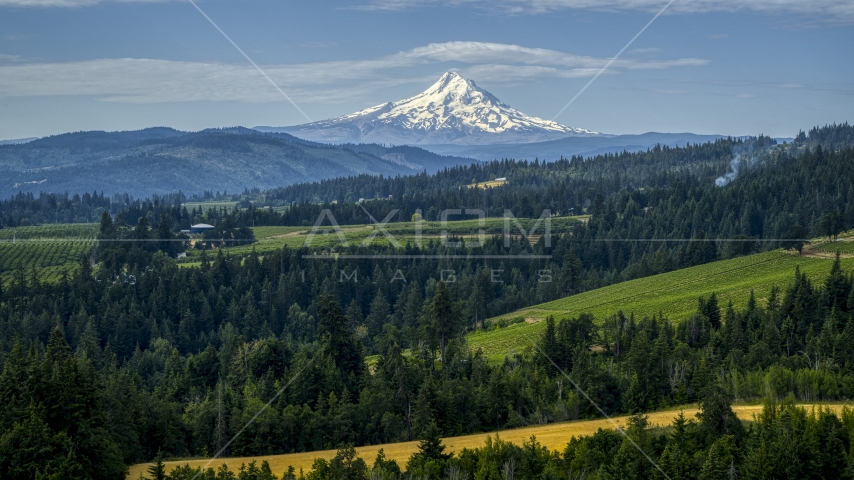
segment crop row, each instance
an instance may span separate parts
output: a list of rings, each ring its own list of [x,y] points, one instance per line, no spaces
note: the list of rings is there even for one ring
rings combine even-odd
[[[843,254],[854,254],[854,241],[851,241],[851,239],[845,239],[845,241],[832,242],[823,244],[816,246],[811,249],[815,250],[828,253],[836,253],[837,251]]]
[[[66,239],[93,238],[97,235],[99,228],[99,224],[49,224],[47,225],[31,226],[8,228],[0,229],[0,240],[23,239]]]
[[[34,267],[41,269],[46,267],[59,266],[78,263],[81,257],[92,249],[95,241],[65,241],[43,242],[25,241],[16,243],[5,242],[0,244],[0,273],[14,270],[21,266],[27,269]]]

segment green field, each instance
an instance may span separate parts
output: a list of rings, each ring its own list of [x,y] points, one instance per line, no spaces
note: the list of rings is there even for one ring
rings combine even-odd
[[[617,284],[534,306],[492,319],[492,321],[523,318],[527,321],[490,331],[473,333],[468,336],[469,345],[474,349],[481,348],[491,358],[496,359],[514,351],[522,351],[535,341],[545,325],[541,320],[552,314],[557,319],[576,316],[582,313],[592,313],[598,322],[621,310],[627,315],[633,312],[636,317],[651,316],[660,312],[672,320],[679,321],[688,317],[696,310],[698,297],[715,293],[722,308],[731,300],[737,308],[746,305],[751,289],[759,302],[763,302],[773,286],[786,287],[792,280],[797,266],[812,279],[820,280],[828,274],[833,260],[828,258],[807,257],[778,250],[770,252],[716,262]],[[841,262],[845,270],[850,272],[854,266],[854,258],[843,258]]]
[[[20,227],[0,229],[0,240],[43,239],[90,239],[96,237],[99,229],[99,225],[94,223],[88,224],[55,224],[35,226]]]
[[[34,226],[0,229],[0,279],[7,281],[19,266],[23,266],[29,275],[31,268],[36,267],[41,281],[54,281],[64,273],[76,269],[82,256],[90,252],[94,246],[99,224],[57,224],[53,225]]]
[[[278,250],[286,246],[290,248],[299,248],[306,242],[310,228],[306,227],[276,226],[264,226],[262,227],[252,227],[256,239],[256,243],[222,248],[225,253],[241,256],[247,255],[254,249],[260,255]],[[311,245],[316,248],[331,247],[339,244],[339,239],[331,227],[321,228],[312,240]],[[370,232],[366,226],[345,226],[341,227],[349,241],[360,241],[368,236]],[[187,253],[187,257],[181,260],[182,263],[191,263],[198,262],[201,251],[189,249]]]
[[[236,255],[248,255],[254,248],[259,255],[278,250],[285,246],[292,248],[301,248],[309,238],[312,227],[289,227],[266,226],[264,227],[252,227],[257,243],[224,248],[224,252]],[[423,242],[442,240],[443,231],[447,231],[449,236],[461,236],[467,240],[476,240],[478,230],[483,229],[487,236],[503,234],[504,218],[485,218],[483,227],[479,227],[477,220],[467,220],[449,221],[443,226],[441,222],[422,222],[421,233]],[[373,233],[378,232],[368,243],[372,245],[389,245],[390,240],[373,225],[342,225],[340,229],[349,244],[361,244]],[[416,224],[411,222],[388,223],[384,228],[403,246],[408,242],[416,243]],[[333,228],[326,222],[317,231],[310,243],[311,248],[329,248],[341,245],[340,239]],[[570,226],[587,219],[587,215],[575,217],[556,217],[551,219],[552,234],[564,233]],[[197,262],[200,251],[189,250],[185,262]],[[537,220],[531,219],[517,219],[529,232]],[[531,238],[536,238],[545,231],[542,224]],[[517,235],[521,233],[511,221],[511,235]]]

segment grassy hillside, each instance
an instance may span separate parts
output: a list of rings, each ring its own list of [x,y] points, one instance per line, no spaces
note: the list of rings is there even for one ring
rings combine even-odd
[[[839,236],[838,241],[817,243],[809,246],[809,250],[812,251],[835,254],[837,251],[844,255],[849,254],[854,254],[854,231],[849,231]]]
[[[7,281],[20,264],[29,272],[32,267],[36,267],[41,281],[51,281],[59,278],[63,271],[69,272],[77,268],[81,256],[91,251],[95,244],[94,240],[98,230],[98,224],[56,224],[50,225],[21,227],[0,229],[0,280]]]
[[[829,258],[807,257],[780,250],[721,261],[621,283],[526,308],[491,320],[522,318],[527,321],[490,331],[473,333],[467,337],[472,349],[481,348],[494,360],[514,351],[521,351],[537,338],[545,325],[541,320],[552,314],[557,319],[591,312],[598,322],[619,311],[639,317],[662,313],[672,320],[680,320],[688,317],[696,309],[698,297],[716,293],[720,305],[725,306],[730,300],[737,308],[745,305],[752,289],[758,301],[763,302],[774,285],[784,287],[791,282],[797,266],[812,279],[819,280],[828,274],[833,260]],[[854,258],[842,258],[843,269],[850,271],[854,266]]]
[[[568,422],[534,426],[496,432],[445,438],[442,443],[447,447],[446,452],[459,452],[465,448],[481,448],[488,436],[498,436],[503,440],[519,445],[535,436],[540,443],[551,450],[562,451],[571,438],[594,434],[598,429],[613,429],[615,424],[605,419]],[[259,463],[265,460],[269,462],[273,473],[280,475],[287,470],[288,466],[293,466],[298,473],[301,469],[306,473],[311,470],[314,459],[319,458],[332,459],[336,453],[335,449],[291,454],[237,458],[221,458],[211,462],[210,467],[215,468],[225,463],[233,471],[237,471],[242,464],[247,464],[254,459]],[[418,441],[406,442],[360,447],[356,448],[358,453],[370,466],[373,462],[380,448],[388,460],[395,460],[402,468],[411,455],[417,451]],[[647,414],[650,424],[654,426],[669,426],[680,411],[675,409]],[[739,419],[750,421],[763,409],[761,405],[732,406]],[[166,462],[168,471],[177,466],[187,463],[194,467],[205,466],[209,461],[204,459]],[[151,464],[140,464],[131,466],[127,479],[134,480]],[[686,418],[693,418],[698,412],[697,408],[689,407],[682,410]],[[611,419],[620,426],[624,426],[628,416],[621,416]],[[824,406],[836,412],[841,412],[843,405],[833,404]]]

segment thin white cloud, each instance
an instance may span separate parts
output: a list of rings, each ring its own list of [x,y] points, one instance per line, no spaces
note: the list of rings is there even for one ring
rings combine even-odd
[[[562,69],[552,67],[525,65],[521,66],[501,64],[479,64],[456,69],[457,72],[466,78],[474,79],[478,82],[493,85],[520,85],[529,84],[543,78],[581,78],[592,77],[600,69],[594,68],[584,68]]]
[[[262,66],[266,73],[293,98],[310,103],[336,103],[355,100],[382,89],[409,84],[430,84],[442,70],[451,68],[470,78],[488,85],[530,83],[545,78],[578,78],[593,76],[609,59],[575,55],[553,50],[523,47],[518,45],[475,42],[449,42],[428,45],[374,59]],[[134,103],[151,103],[207,101],[271,102],[280,100],[273,87],[249,65],[124,58],[120,59],[102,59],[62,63],[23,63],[0,65],[0,97],[49,96],[90,96],[104,101]],[[707,64],[708,60],[688,58],[669,60],[620,59],[612,65],[612,75],[628,70],[699,66]],[[431,70],[429,75],[412,72]]]
[[[582,10],[613,11],[631,10],[655,12],[667,1],[655,0],[369,0],[357,8],[368,10],[403,10],[434,6],[450,6],[454,7],[470,5],[480,6],[493,12],[498,11],[511,14],[540,14],[569,9]],[[675,2],[668,10],[668,14],[681,13],[732,12],[751,11],[773,14],[790,13],[820,16],[836,22],[849,22],[854,20],[854,3],[850,0],[687,0]]]
[[[430,60],[441,62],[455,61],[473,64],[502,64],[545,65],[572,68],[583,68],[598,69],[605,65],[610,59],[576,55],[549,49],[533,48],[516,45],[481,42],[446,42],[419,47],[396,55],[399,59]],[[611,65],[616,68],[665,68],[669,66],[700,65],[707,63],[705,60],[689,58],[670,61],[658,62],[618,59]]]

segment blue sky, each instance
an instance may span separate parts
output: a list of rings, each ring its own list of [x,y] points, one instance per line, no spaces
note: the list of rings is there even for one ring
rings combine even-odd
[[[315,121],[414,95],[429,86],[445,71],[455,70],[526,114],[549,119],[667,3],[648,0],[364,0],[300,2],[288,0],[199,0],[198,5]],[[186,130],[225,126],[290,125],[307,122],[187,1],[0,0],[0,139],[40,136],[79,130],[122,130],[164,125]],[[682,132],[787,136],[819,124],[854,120],[854,3],[849,0],[699,0],[676,0],[556,121],[605,133]]]

